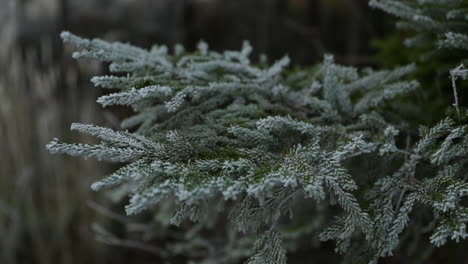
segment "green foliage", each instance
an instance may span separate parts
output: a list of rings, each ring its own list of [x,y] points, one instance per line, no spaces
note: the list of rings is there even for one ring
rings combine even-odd
[[[380,9],[401,19],[396,25],[402,29],[411,30],[416,33],[405,39],[404,44],[409,47],[420,48],[426,52],[420,55],[420,60],[427,61],[433,59],[441,53],[438,49],[449,50],[458,49],[464,51],[465,56],[468,50],[467,45],[468,36],[465,34],[468,30],[468,26],[466,22],[468,18],[468,2],[461,0],[432,1],[422,0],[371,0],[370,5]],[[454,52],[448,53],[447,51],[446,55],[454,56]]]
[[[65,31],[61,37],[82,49],[72,56],[109,62],[109,68],[116,76],[93,77],[92,81],[98,86],[117,89],[114,93],[100,97],[97,101],[104,106],[121,105],[132,107],[135,114],[122,122],[122,126],[135,132],[117,131],[91,125],[73,124],[71,129],[101,139],[96,145],[62,143],[56,138],[46,146],[50,152],[114,162],[124,162],[123,168],[92,185],[93,189],[127,190],[130,200],[126,208],[127,214],[135,214],[158,207],[156,214],[174,213],[170,223],[179,226],[189,219],[207,230],[214,229],[217,219],[228,217],[224,238],[210,239],[209,235],[200,232],[190,240],[181,241],[178,247],[167,247],[170,256],[183,254],[190,257],[198,240],[210,249],[191,259],[203,263],[231,263],[248,256],[247,263],[286,263],[287,248],[303,247],[299,240],[317,232],[321,241],[333,240],[336,244],[336,251],[345,255],[345,261],[359,260],[365,263],[376,263],[379,258],[391,256],[411,233],[407,231],[413,220],[412,215],[425,213],[428,221],[438,224],[432,230],[430,242],[440,247],[450,239],[457,241],[467,236],[465,225],[468,215],[462,201],[468,192],[465,180],[468,151],[468,134],[457,101],[458,123],[448,117],[431,128],[422,128],[418,139],[401,120],[396,120],[389,106],[397,104],[400,98],[418,87],[418,82],[404,80],[416,68],[412,64],[391,70],[361,70],[336,64],[331,55],[326,55],[322,63],[311,69],[285,70],[289,62],[287,56],[271,65],[253,65],[248,57],[252,49],[246,41],[240,51],[213,52],[201,41],[196,52],[190,53],[178,45],[171,54],[166,46],[157,46],[147,50],[120,43],[110,43],[96,39],[88,41]],[[466,71],[461,66],[452,71],[452,78],[466,78]],[[232,238],[239,234],[246,239],[244,244],[232,242]],[[414,23],[435,23],[421,15]],[[400,5],[389,5],[389,10],[405,9]],[[458,35],[448,45],[459,45]],[[400,142],[403,136],[408,142],[403,148]]]
[[[406,112],[405,115],[409,115],[412,122],[419,123],[433,124],[443,117],[446,106],[454,100],[451,91],[451,86],[447,79],[449,72],[454,66],[467,63],[468,55],[467,35],[468,29],[468,2],[463,0],[435,1],[413,0],[371,0],[370,5],[392,15],[398,19],[397,26],[399,30],[381,40],[374,41],[374,45],[379,51],[377,58],[383,65],[389,66],[406,64],[410,62],[416,63],[417,69],[412,76],[421,83],[425,90],[417,91],[414,98],[409,99],[409,104],[425,104],[424,113],[419,109],[411,109],[410,113]],[[461,94],[459,99],[465,106],[468,102],[467,94]],[[466,87],[465,83],[460,87]]]

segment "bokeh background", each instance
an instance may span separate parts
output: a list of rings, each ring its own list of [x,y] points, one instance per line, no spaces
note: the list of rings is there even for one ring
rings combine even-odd
[[[249,40],[254,48],[253,60],[264,53],[274,60],[288,53],[294,65],[311,65],[320,61],[325,53],[332,53],[340,64],[378,67],[382,64],[377,55],[378,40],[394,36],[393,20],[381,12],[371,9],[365,0],[102,0],[0,0],[0,263],[10,264],[23,263],[115,263],[156,263],[157,248],[148,246],[134,235],[135,230],[147,230],[147,220],[140,216],[130,218],[123,215],[124,202],[100,193],[93,193],[89,187],[91,183],[112,170],[114,165],[97,164],[95,161],[49,155],[45,150],[45,144],[55,137],[68,141],[85,141],[90,139],[68,132],[71,122],[93,123],[114,128],[119,127],[119,119],[127,114],[126,109],[102,109],[95,101],[101,91],[92,86],[89,80],[92,76],[106,73],[105,65],[88,61],[76,61],[71,58],[72,49],[62,45],[59,35],[63,29],[88,38],[96,37],[127,42],[147,48],[156,43],[171,46],[179,42],[192,50],[199,40],[205,40],[214,50],[239,49],[243,40]],[[317,252],[314,264],[334,259]]]

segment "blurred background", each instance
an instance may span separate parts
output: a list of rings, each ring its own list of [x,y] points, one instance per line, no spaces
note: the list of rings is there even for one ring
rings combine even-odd
[[[123,211],[124,202],[116,202],[104,194],[91,192],[89,185],[113,170],[111,166],[89,160],[49,155],[45,150],[45,144],[55,137],[71,142],[90,140],[68,131],[72,122],[90,123],[117,128],[121,117],[127,113],[124,109],[102,109],[95,101],[101,91],[92,86],[89,80],[92,76],[106,74],[106,67],[95,62],[71,60],[71,48],[62,46],[59,34],[64,29],[86,38],[98,37],[107,40],[119,40],[148,48],[154,43],[172,45],[180,43],[193,50],[199,40],[205,40],[214,50],[239,49],[243,40],[249,40],[254,48],[254,59],[264,53],[274,60],[288,53],[294,65],[311,65],[320,61],[324,53],[333,53],[338,62],[349,65],[380,66],[374,41],[393,35],[393,19],[368,7],[367,1],[345,0],[111,0],[0,0],[0,248],[0,263],[10,264],[21,263],[156,263],[157,248],[148,247],[133,236],[128,223],[133,223],[133,230],[144,229],[145,219],[125,217]]]

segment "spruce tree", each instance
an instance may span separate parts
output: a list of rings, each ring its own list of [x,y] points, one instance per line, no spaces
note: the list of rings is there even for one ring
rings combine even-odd
[[[172,213],[171,224],[178,226],[189,220],[206,229],[220,228],[213,223],[225,218],[222,238],[211,239],[201,232],[174,247],[166,248],[166,257],[183,254],[203,244],[206,249],[192,259],[198,263],[233,263],[247,257],[247,263],[286,263],[288,250],[307,247],[303,240],[317,234],[321,241],[335,241],[337,253],[345,254],[344,261],[350,263],[377,263],[380,258],[391,256],[400,245],[422,230],[431,233],[430,242],[439,248],[449,240],[459,241],[467,236],[468,209],[462,201],[468,193],[467,172],[468,151],[467,112],[460,108],[456,100],[457,118],[448,117],[432,127],[421,127],[419,133],[413,133],[409,124],[395,116],[391,109],[410,92],[421,88],[417,81],[405,78],[416,68],[414,64],[387,70],[360,69],[336,64],[332,55],[326,55],[321,63],[314,67],[290,69],[287,56],[271,64],[264,62],[252,63],[249,55],[253,49],[246,41],[239,51],[216,52],[209,49],[207,43],[199,42],[197,51],[189,52],[179,45],[170,50],[167,46],[157,45],[148,50],[121,43],[109,43],[98,39],[88,40],[64,31],[62,39],[80,48],[72,57],[108,62],[111,75],[91,78],[94,85],[114,91],[97,99],[102,106],[122,105],[131,107],[135,114],[122,121],[122,131],[86,124],[73,123],[70,129],[99,138],[99,144],[63,143],[56,138],[47,145],[49,152],[122,163],[122,168],[90,186],[94,190],[125,190],[131,199],[125,209],[128,215],[150,210],[158,214]],[[402,1],[389,1],[371,1],[370,3],[406,19],[405,25],[414,27],[426,34],[425,27],[439,24]],[[463,33],[451,31],[436,40],[437,45],[452,48],[466,48],[468,38]],[[468,74],[462,65],[450,71],[456,93],[456,78],[466,79]],[[423,4],[436,5],[438,1],[416,1]],[[452,10],[453,16],[459,18],[460,14]]]

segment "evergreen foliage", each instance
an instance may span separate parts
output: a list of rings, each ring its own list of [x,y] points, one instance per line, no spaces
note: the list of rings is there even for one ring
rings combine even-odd
[[[459,241],[467,236],[468,209],[462,201],[468,193],[467,173],[468,141],[467,125],[463,123],[468,113],[460,113],[459,120],[447,118],[430,128],[422,127],[418,137],[411,133],[407,124],[396,119],[387,106],[418,87],[418,82],[404,79],[416,66],[409,65],[390,70],[357,69],[337,64],[331,55],[326,55],[322,63],[314,68],[287,69],[289,59],[285,57],[272,64],[252,64],[249,57],[252,47],[246,41],[240,51],[217,52],[209,50],[207,43],[199,43],[197,52],[188,52],[178,45],[171,54],[166,46],[154,46],[149,51],[121,43],[109,43],[98,39],[87,40],[64,31],[62,38],[80,48],[72,57],[99,60],[110,63],[109,70],[116,75],[93,77],[92,82],[97,86],[112,89],[116,92],[101,97],[96,101],[104,106],[122,105],[131,107],[136,113],[122,122],[122,127],[131,131],[118,131],[91,125],[73,124],[71,129],[99,138],[99,145],[64,143],[55,139],[46,146],[49,152],[124,163],[121,169],[92,185],[93,189],[127,190],[130,200],[126,208],[127,214],[136,214],[157,207],[156,214],[173,213],[171,224],[180,225],[187,220],[200,223],[204,228],[214,228],[214,220],[228,216],[230,223],[226,225],[225,247],[219,248],[220,240],[200,239],[218,251],[199,255],[192,260],[202,263],[230,263],[247,256],[247,263],[286,263],[286,252],[301,246],[300,239],[317,235],[321,241],[335,240],[337,253],[345,254],[345,261],[353,263],[377,263],[379,258],[390,256],[412,233],[409,229],[422,228],[419,215],[423,215],[431,233],[430,242],[440,247],[450,240]],[[414,9],[393,1],[371,1],[412,21],[412,27],[438,24],[422,14],[410,16]],[[454,34],[438,41],[439,45],[450,46],[464,45],[465,36]],[[175,255],[193,248],[194,240],[166,249]],[[452,71],[452,79],[467,77],[467,71],[461,66]],[[230,238],[239,231],[247,239],[245,244],[232,242]],[[431,5],[435,1],[420,1]]]
[[[443,1],[431,0],[371,0],[370,5],[380,9],[401,19],[397,24],[398,28],[414,30],[415,34],[405,40],[405,45],[409,47],[421,48],[427,52],[421,54],[421,59],[427,61],[434,59],[435,56],[440,56],[440,49],[447,50],[452,50],[452,55],[454,49],[463,51],[464,55],[467,55],[468,47],[468,22],[468,2],[463,0],[447,0]]]
[[[381,41],[376,41],[375,45],[380,49],[379,60],[386,65],[405,64],[409,62],[417,63],[417,69],[412,77],[417,79],[425,89],[417,93],[414,98],[409,98],[410,104],[421,104],[430,105],[430,108],[425,108],[423,113],[420,109],[413,109],[411,114],[413,121],[420,123],[433,124],[443,117],[444,110],[448,104],[455,100],[450,92],[451,86],[447,80],[450,70],[458,65],[467,63],[468,55],[468,22],[468,2],[463,0],[434,1],[422,0],[371,0],[370,5],[394,16],[398,19],[397,26],[399,30],[390,37]],[[455,99],[457,106],[459,100],[463,106],[468,103],[467,93],[462,93]],[[459,86],[466,88],[466,83]],[[456,116],[461,115],[457,111]]]

